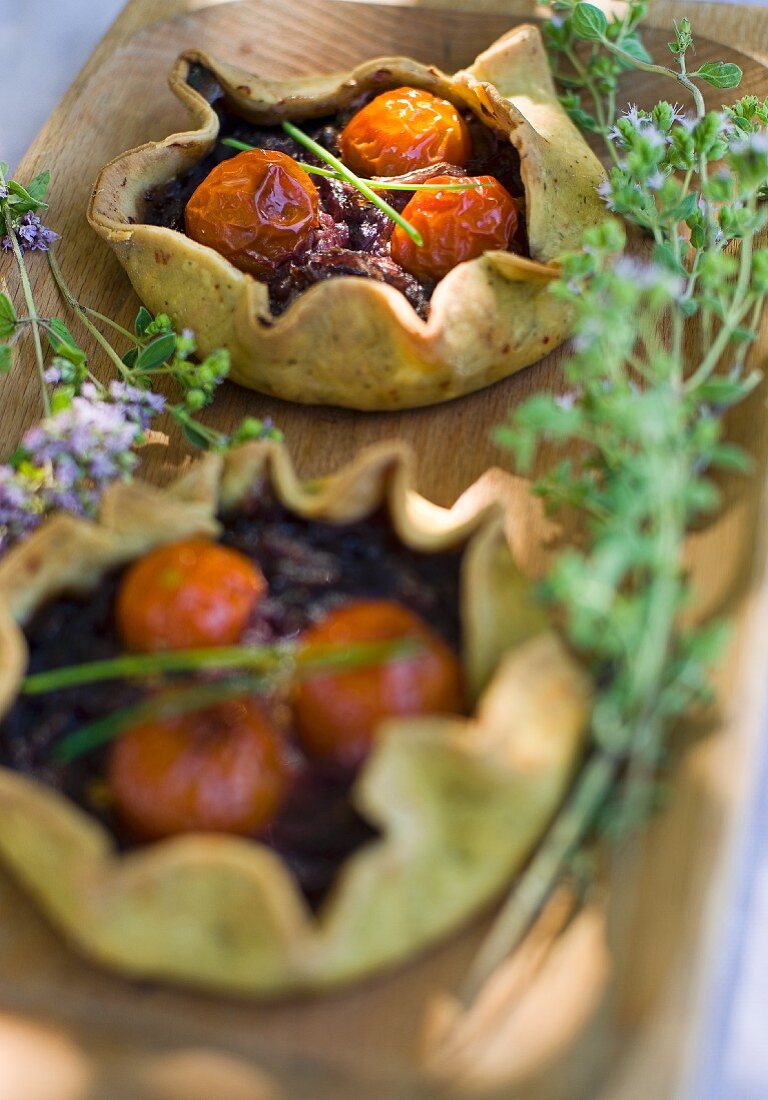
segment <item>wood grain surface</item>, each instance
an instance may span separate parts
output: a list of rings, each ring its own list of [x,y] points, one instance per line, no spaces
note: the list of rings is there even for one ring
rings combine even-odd
[[[480,1031],[486,1045],[471,1056],[476,1069],[455,1072],[509,1092],[507,1084],[534,1070],[519,1093],[527,1098],[587,1095],[664,1097],[675,1095],[691,1051],[717,913],[730,877],[731,849],[756,741],[756,702],[762,687],[753,653],[765,651],[765,617],[758,614],[764,566],[762,501],[768,436],[763,392],[732,416],[729,433],[755,455],[755,477],[723,482],[725,512],[690,540],[690,557],[700,591],[698,614],[725,610],[739,615],[740,631],[722,681],[719,711],[682,732],[669,807],[653,824],[635,858],[619,869],[607,913],[613,974],[610,999],[595,1013],[595,990],[606,974],[602,921],[570,924],[555,974],[531,963],[529,970],[548,980],[549,999],[519,1011],[520,969],[500,980],[496,1008]],[[83,215],[92,183],[101,164],[130,146],[185,128],[185,115],[165,86],[169,66],[179,50],[193,45],[275,77],[344,68],[377,54],[404,53],[451,70],[468,64],[479,50],[532,11],[527,2],[444,4],[368,5],[337,0],[251,0],[205,7],[185,0],[131,0],[21,163],[20,179],[49,166],[54,172],[50,221],[64,237],[58,252],[65,276],[82,301],[129,325],[138,305],[126,277],[107,247],[90,232]],[[10,883],[0,878],[0,999],[38,1014],[53,1011],[88,1024],[88,1035],[131,1037],[140,1046],[213,1043],[258,1061],[290,1098],[360,1096],[396,1098],[416,1095],[423,1018],[435,994],[455,988],[483,931],[480,923],[429,956],[389,977],[324,1000],[267,1008],[122,982],[83,963],[59,941]],[[480,394],[430,409],[398,414],[367,414],[292,406],[227,385],[210,413],[210,423],[227,430],[245,414],[271,416],[282,427],[301,471],[314,474],[335,468],[365,443],[394,436],[406,437],[417,451],[420,491],[448,504],[482,475],[480,494],[504,483],[509,502],[511,539],[526,569],[539,572],[556,531],[544,522],[524,480],[485,472],[505,459],[491,442],[490,429],[532,391],[562,389],[563,352]],[[696,60],[736,59],[745,70],[744,91],[768,95],[768,14],[755,9],[656,1],[652,21],[661,28],[689,13],[703,34]],[[30,348],[0,385],[0,423],[7,450],[41,411]],[[176,439],[169,448],[148,449],[143,464],[148,477],[163,480],[185,460],[185,450]],[[31,257],[36,299],[43,314],[63,311],[42,256]],[[676,91],[653,78],[632,76],[623,87],[627,100],[647,104]],[[546,1074],[519,1054],[533,1038],[550,1037],[539,1046],[549,1063]],[[660,57],[669,34],[651,29],[645,41]],[[135,1068],[133,1048],[121,1051],[121,1081]],[[0,275],[15,292],[14,272],[1,260]],[[565,1008],[579,975],[584,998]],[[112,1078],[105,1094],[116,1100],[123,1086]],[[722,94],[712,89],[708,105],[719,106]]]

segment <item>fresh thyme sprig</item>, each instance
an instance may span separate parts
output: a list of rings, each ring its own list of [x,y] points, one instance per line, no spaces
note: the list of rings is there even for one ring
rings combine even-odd
[[[44,200],[51,173],[45,172],[36,176],[26,188],[11,178],[8,165],[0,162],[0,229],[3,235],[3,249],[12,251],[17,267],[28,316],[20,322],[9,299],[4,294],[0,298],[0,339],[5,340],[15,335],[17,327],[29,325],[33,338],[37,367],[42,389],[43,410],[49,416],[51,409],[47,388],[44,381],[45,364],[41,336],[42,324],[37,312],[19,237],[20,233],[26,237],[28,247],[43,250],[58,236],[41,224],[36,212],[48,208]],[[0,348],[0,374],[11,370],[12,360],[11,345],[3,344]]]
[[[559,397],[539,393],[521,404],[495,438],[513,453],[518,470],[527,473],[543,445],[570,450],[534,484],[551,511],[573,507],[585,520],[584,542],[558,553],[543,590],[559,613],[571,644],[593,668],[598,685],[591,722],[589,754],[569,796],[530,865],[513,890],[462,991],[469,1000],[525,931],[585,840],[599,836],[626,839],[651,811],[675,719],[709,696],[709,671],[722,649],[728,630],[721,621],[684,629],[679,615],[694,596],[684,562],[685,536],[693,522],[718,508],[719,492],[711,474],[719,468],[743,472],[750,467],[746,454],[723,438],[723,412],[753,391],[760,374],[746,371],[746,360],[768,291],[768,249],[755,247],[755,238],[768,220],[759,200],[768,179],[768,105],[748,96],[722,111],[707,112],[697,81],[733,88],[741,76],[737,66],[713,62],[688,73],[685,57],[695,48],[689,22],[682,20],[670,45],[677,68],[653,65],[635,32],[646,5],[630,0],[623,16],[610,21],[593,5],[555,0],[548,42],[557,74],[569,88],[565,101],[578,125],[604,135],[613,165],[601,191],[609,208],[642,229],[654,243],[651,263],[626,255],[626,234],[614,220],[586,234],[582,251],[562,258],[562,274],[552,291],[571,305],[574,317],[574,353],[564,366],[569,392]],[[692,94],[690,114],[662,100],[650,113],[632,107],[614,122],[616,79],[625,65],[670,77]],[[575,95],[590,95],[594,114],[581,117]],[[685,349],[701,348],[692,363]]]
[[[394,191],[461,191],[489,187],[494,185],[479,180],[467,183],[441,184],[399,182],[393,180],[385,182],[378,180],[356,177],[373,190]],[[314,174],[341,182],[348,182],[337,170],[324,168],[301,161],[297,161],[298,165],[307,173]],[[227,137],[222,139],[221,144],[240,151],[255,151],[258,147],[236,139]]]

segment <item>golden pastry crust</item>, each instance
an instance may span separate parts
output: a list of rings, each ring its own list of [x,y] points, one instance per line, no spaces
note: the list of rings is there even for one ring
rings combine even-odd
[[[249,444],[224,457],[209,455],[167,491],[137,484],[110,489],[96,524],[60,515],[50,521],[0,563],[0,714],[10,707],[23,672],[26,651],[21,626],[45,600],[66,589],[94,587],[105,572],[158,544],[198,532],[217,533],[219,514],[235,509],[254,485],[268,477],[279,498],[296,514],[338,523],[362,519],[385,505],[403,543],[429,552],[464,545],[461,587],[465,672],[475,707],[471,719],[437,716],[389,720],[352,791],[357,808],[382,834],[347,859],[327,900],[314,917],[281,858],[256,841],[222,835],[190,834],[120,854],[106,828],[60,793],[11,770],[0,768],[0,855],[60,929],[88,956],[126,973],[248,995],[272,996],[336,986],[400,961],[452,930],[495,897],[526,859],[562,797],[582,745],[590,692],[583,674],[550,630],[511,558],[498,509],[491,507],[462,520],[415,494],[410,487],[411,455],[401,444],[384,444],[362,451],[355,462],[328,479],[299,483],[284,449],[276,444]]]
[[[602,168],[559,104],[538,29],[523,25],[498,40],[468,68],[451,76],[406,58],[379,58],[346,73],[280,82],[261,79],[195,50],[182,54],[172,72],[169,85],[189,111],[192,129],[120,155],[101,171],[87,215],[92,226],[112,246],[142,301],[154,312],[169,312],[176,325],[194,328],[202,354],[224,345],[232,355],[232,379],[249,388],[301,403],[339,405],[362,410],[392,410],[432,404],[477,390],[532,364],[559,345],[569,333],[568,309],[547,291],[562,251],[579,247],[584,229],[605,219],[605,209],[595,189],[604,177]],[[520,153],[530,260],[507,252],[491,252],[454,268],[435,288],[428,319],[422,321],[402,294],[386,284],[359,277],[335,277],[308,288],[278,317],[271,315],[266,285],[237,269],[220,254],[171,229],[141,224],[145,190],[180,174],[203,158],[216,141],[219,121],[207,101],[186,82],[192,64],[201,64],[214,73],[237,112],[261,124],[319,116],[347,105],[366,90],[410,85],[424,88],[469,109],[509,139]]]

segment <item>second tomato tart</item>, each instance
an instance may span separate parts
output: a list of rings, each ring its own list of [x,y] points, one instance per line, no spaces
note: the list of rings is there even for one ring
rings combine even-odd
[[[195,330],[201,354],[226,345],[232,356],[232,378],[246,387],[298,402],[383,411],[432,404],[479,389],[535,362],[559,345],[568,334],[568,309],[547,291],[562,252],[579,247],[585,229],[606,216],[596,189],[603,178],[602,168],[558,102],[538,29],[524,25],[500,39],[465,69],[451,75],[406,58],[378,58],[347,73],[282,81],[263,79],[194,50],[181,55],[171,75],[171,88],[190,112],[191,130],[125,153],[106,167],[97,180],[89,212],[90,225],[113,247],[144,304]],[[362,178],[406,220],[408,232],[345,179],[328,177],[327,153]],[[300,138],[316,142],[315,153]]]
[[[120,485],[107,494],[99,522],[55,517],[0,564],[0,855],[53,921],[84,954],[121,972],[257,996],[327,989],[398,963],[451,931],[496,897],[528,856],[565,791],[582,746],[589,705],[588,682],[549,626],[510,556],[499,513],[493,506],[463,519],[418,497],[410,487],[410,457],[399,444],[371,448],[333,477],[301,484],[281,446],[256,444],[204,460],[170,490]]]

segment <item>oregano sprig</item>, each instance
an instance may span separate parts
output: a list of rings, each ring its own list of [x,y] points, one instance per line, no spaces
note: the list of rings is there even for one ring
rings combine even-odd
[[[693,705],[709,698],[709,672],[727,637],[727,623],[681,626],[681,612],[694,597],[683,559],[689,527],[719,507],[715,470],[748,471],[749,456],[724,438],[723,413],[753,391],[761,375],[745,367],[768,291],[768,250],[755,241],[768,219],[760,200],[768,182],[768,105],[749,95],[720,111],[707,111],[697,81],[729,89],[741,80],[739,67],[727,62],[688,66],[695,47],[690,22],[682,19],[669,46],[675,67],[654,64],[638,43],[637,25],[646,5],[629,0],[623,15],[610,19],[592,4],[554,0],[547,40],[566,106],[577,124],[605,138],[612,165],[601,192],[609,209],[641,229],[653,244],[650,263],[627,254],[626,233],[615,220],[586,233],[582,250],[562,258],[562,274],[551,291],[569,304],[574,316],[574,352],[564,365],[566,394],[538,394],[522,403],[496,433],[497,442],[511,452],[519,472],[530,472],[543,446],[569,450],[533,483],[551,512],[574,507],[584,520],[583,540],[558,553],[542,587],[574,648],[593,669],[597,685],[587,761],[538,852],[514,889],[476,961],[463,992],[468,1001],[524,932],[587,839],[627,837],[651,813],[674,722]],[[691,95],[691,111],[661,100],[650,112],[631,107],[613,120],[620,67],[634,67],[673,80]],[[583,118],[583,97],[589,98],[594,112]],[[687,347],[702,349],[691,363]]]

